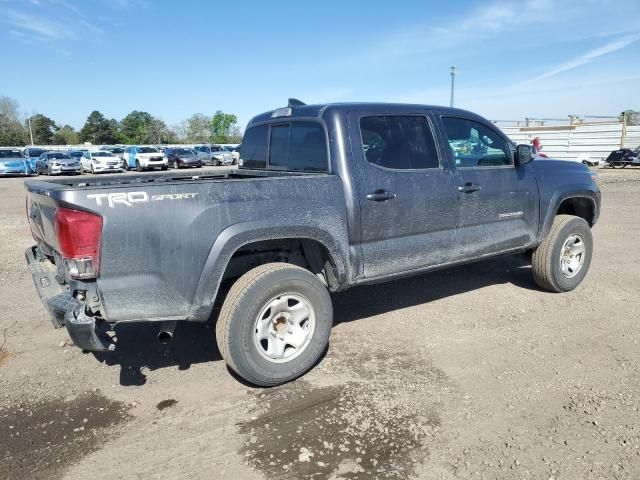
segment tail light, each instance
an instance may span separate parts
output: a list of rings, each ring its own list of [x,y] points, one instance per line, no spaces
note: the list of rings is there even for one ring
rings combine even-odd
[[[55,215],[55,229],[62,256],[66,261],[71,278],[80,279],[95,278],[99,272],[101,235],[102,231],[102,217],[96,214],[64,208],[57,208]]]

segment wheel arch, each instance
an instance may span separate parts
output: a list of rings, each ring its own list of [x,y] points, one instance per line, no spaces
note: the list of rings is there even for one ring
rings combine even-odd
[[[599,214],[599,201],[596,193],[589,190],[579,190],[568,192],[556,192],[552,197],[541,231],[540,240],[544,239],[550,233],[555,217],[562,214],[574,215],[583,218],[592,227],[597,221]]]
[[[326,269],[327,285],[330,290],[335,290],[347,280],[347,272],[346,255],[337,240],[327,231],[319,227],[307,225],[293,226],[268,226],[258,222],[247,222],[233,225],[225,229],[216,239],[210,251],[200,276],[188,318],[194,321],[206,321],[209,317],[216,301],[224,277],[235,255],[247,248],[265,242],[283,242],[298,241],[305,257],[313,271],[326,268],[325,262],[329,260],[331,268]]]

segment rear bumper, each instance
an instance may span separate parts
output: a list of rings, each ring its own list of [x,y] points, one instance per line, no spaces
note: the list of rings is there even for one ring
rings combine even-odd
[[[66,327],[68,333],[75,345],[84,350],[93,351],[100,351],[113,350],[115,345],[105,339],[101,339],[98,333],[96,321],[94,317],[86,315],[84,305],[77,301],[69,290],[55,279],[58,274],[56,267],[51,261],[38,253],[38,247],[34,245],[26,250],[25,255],[28,266],[33,278],[36,290],[45,308],[49,313],[54,328]]]

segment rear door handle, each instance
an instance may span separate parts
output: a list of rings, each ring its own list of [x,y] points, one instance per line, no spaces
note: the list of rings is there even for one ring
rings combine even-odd
[[[458,191],[464,193],[470,193],[481,190],[481,186],[468,182],[461,186],[458,187]]]
[[[382,202],[394,199],[398,196],[396,194],[383,190],[376,190],[375,192],[367,194],[366,199],[371,201]]]

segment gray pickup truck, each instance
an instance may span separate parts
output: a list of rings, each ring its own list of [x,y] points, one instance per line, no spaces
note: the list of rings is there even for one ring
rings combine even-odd
[[[148,174],[26,181],[28,221],[37,244],[25,252],[37,289],[57,328],[65,326],[76,346],[89,351],[114,350],[113,328],[123,322],[158,322],[161,337],[169,338],[176,321],[198,322],[215,321],[217,345],[228,366],[253,385],[270,386],[293,380],[313,367],[327,347],[332,325],[331,293],[352,286],[385,281],[502,255],[532,252],[532,271],[538,286],[557,293],[575,289],[586,276],[594,250],[591,231],[600,211],[600,194],[594,174],[583,164],[532,157],[529,145],[514,145],[498,128],[480,116],[464,110],[420,105],[357,103],[310,105],[291,100],[289,106],[258,115],[249,122],[244,136],[238,170],[221,172]]]

